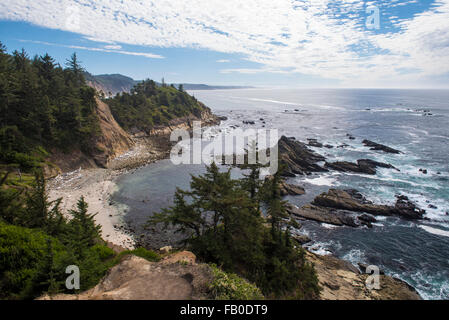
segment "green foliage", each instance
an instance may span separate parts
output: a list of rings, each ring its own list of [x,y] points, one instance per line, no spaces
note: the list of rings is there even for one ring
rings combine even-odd
[[[7,180],[8,175],[1,177],[0,182],[0,279],[0,298],[10,299],[33,298],[45,292],[53,293],[65,292],[66,267],[70,265],[79,266],[81,290],[85,290],[97,284],[100,279],[105,275],[106,271],[116,263],[112,249],[106,247],[100,237],[100,227],[94,223],[94,215],[89,214],[87,204],[82,197],[78,202],[77,208],[69,211],[73,218],[67,221],[59,209],[60,199],[50,202],[45,191],[45,181],[41,172],[37,171],[31,189],[25,191],[25,202],[16,201],[21,192],[1,185]],[[145,255],[148,259],[155,256],[141,250],[137,254]]]
[[[60,261],[64,250],[62,245],[57,239],[50,237],[43,232],[38,230],[33,230],[16,226],[10,225],[0,222],[0,298],[4,299],[7,298],[12,299],[29,297],[34,292],[34,288],[41,285],[42,280],[41,276],[47,268],[46,262],[46,257],[49,249],[47,240],[51,241],[50,251],[54,259]]]
[[[221,300],[261,300],[265,298],[259,288],[253,284],[250,283],[246,280],[232,273],[228,273],[224,272],[215,265],[211,264],[210,266],[214,276],[214,279],[210,285],[211,292],[214,299]]]
[[[117,94],[115,97],[104,100],[111,108],[113,115],[120,125],[127,130],[135,130],[150,131],[154,126],[168,124],[170,120],[192,114],[198,117],[200,116],[205,107],[194,98],[185,92],[182,87],[178,90],[171,86],[164,85],[159,86],[152,80],[146,80],[135,85],[130,93]]]
[[[318,281],[313,268],[306,264],[303,248],[294,248],[288,231],[283,231],[281,221],[284,217],[285,203],[281,201],[277,176],[263,183],[256,178],[257,168],[251,168],[251,173],[239,181],[231,179],[230,170],[222,172],[213,163],[202,176],[192,176],[190,191],[177,190],[173,206],[152,217],[148,223],[162,223],[175,226],[177,230],[191,235],[187,242],[193,252],[204,261],[217,264],[227,272],[236,273],[253,282],[260,288],[266,296],[281,297],[294,297],[304,299],[316,298],[319,292]],[[265,226],[259,206],[262,201],[267,204],[267,210],[270,214],[271,229]]]
[[[89,152],[90,139],[98,133],[98,120],[95,110],[95,90],[85,84],[82,68],[74,53],[71,58],[66,69],[61,68],[47,53],[43,56],[36,56],[31,60],[24,50],[7,54],[5,48],[0,44],[3,49],[0,52],[0,162],[11,164],[18,164],[22,169],[27,170],[38,167],[47,154],[46,149],[56,148],[64,151],[74,147],[82,148],[84,152]]]

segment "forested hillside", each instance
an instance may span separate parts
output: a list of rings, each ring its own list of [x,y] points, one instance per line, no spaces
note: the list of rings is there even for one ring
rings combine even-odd
[[[96,105],[94,89],[86,85],[83,75],[83,71],[75,53],[67,62],[65,68],[56,63],[54,59],[47,54],[30,58],[24,50],[8,54],[5,48],[0,42],[0,162],[5,164],[16,164],[25,169],[34,167],[45,158],[52,149],[58,149],[68,151],[69,148],[79,148],[88,154],[92,152],[91,145],[88,141],[99,132],[98,121],[95,111]]]
[[[115,118],[118,122],[125,130],[137,131],[148,131],[157,125],[164,125],[168,124],[170,120],[190,115],[200,118],[203,111],[208,110],[204,105],[184,91],[182,85],[176,89],[174,86],[169,86],[163,83],[159,86],[152,80],[145,80],[135,85],[130,93],[117,94],[114,98],[106,99],[105,102],[108,103]]]

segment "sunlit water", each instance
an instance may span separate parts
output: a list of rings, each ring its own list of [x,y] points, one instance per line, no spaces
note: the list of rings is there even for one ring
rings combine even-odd
[[[334,227],[313,222],[303,222],[304,226],[300,232],[306,233],[313,240],[310,249],[322,254],[331,253],[354,263],[361,262],[377,265],[387,273],[401,278],[415,287],[425,299],[449,299],[449,217],[446,213],[449,209],[449,163],[447,159],[449,152],[449,91],[365,90],[290,90],[247,89],[239,90],[196,91],[192,93],[212,109],[214,113],[229,117],[219,128],[227,131],[233,124],[245,128],[269,128],[278,129],[280,133],[304,141],[308,138],[316,138],[321,142],[333,145],[334,149],[312,148],[332,161],[343,160],[353,161],[364,158],[390,163],[402,171],[382,169],[374,176],[338,173],[334,172],[294,178],[290,181],[306,187],[306,195],[287,198],[292,202],[299,205],[309,202],[318,194],[332,187],[344,188],[349,187],[358,189],[374,202],[393,203],[395,194],[405,194],[426,210],[429,221],[410,222],[396,218],[381,219],[372,229],[357,229],[346,227]],[[137,230],[152,213],[170,204],[176,187],[188,188],[190,175],[205,172],[202,165],[189,165],[175,166],[167,159],[140,169],[121,178],[118,183],[119,191],[113,196],[114,200],[128,207],[127,222]],[[403,154],[395,155],[371,150],[360,143],[365,138],[402,150]],[[170,235],[161,235],[160,239],[154,239],[154,246],[164,245],[171,240]],[[254,120],[256,125],[243,125],[242,120]],[[347,133],[355,136],[355,140],[348,140]],[[344,143],[348,144],[348,148],[335,148]],[[420,173],[419,168],[427,169],[427,174]],[[429,208],[430,203],[438,209]]]

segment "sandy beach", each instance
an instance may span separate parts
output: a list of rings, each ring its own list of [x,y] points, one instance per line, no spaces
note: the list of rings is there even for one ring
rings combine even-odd
[[[135,246],[135,240],[131,232],[126,232],[126,224],[123,220],[126,208],[118,206],[110,202],[110,197],[117,188],[115,181],[119,176],[137,168],[166,157],[166,152],[159,150],[150,150],[154,147],[146,143],[137,143],[132,149],[110,161],[107,168],[102,168],[80,169],[74,171],[63,173],[53,178],[48,180],[47,185],[48,196],[50,201],[62,198],[61,207],[62,211],[70,218],[69,210],[76,208],[77,201],[83,196],[88,205],[89,214],[96,214],[95,220],[102,228],[102,238],[112,244],[128,249],[133,249]]]
[[[76,208],[77,201],[83,196],[88,205],[89,214],[96,214],[95,219],[102,229],[102,237],[104,240],[127,249],[134,249],[134,240],[131,234],[126,233],[122,217],[124,213],[123,209],[111,204],[109,198],[116,189],[115,178],[119,176],[123,171],[113,171],[109,169],[81,169],[67,173],[62,174],[53,179],[48,182],[48,192],[49,200],[55,200],[62,197],[61,208],[69,217],[68,210]]]

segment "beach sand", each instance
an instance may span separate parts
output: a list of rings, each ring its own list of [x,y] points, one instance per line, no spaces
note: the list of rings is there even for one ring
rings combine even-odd
[[[47,188],[49,200],[55,200],[62,197],[61,207],[62,211],[69,217],[69,210],[76,208],[77,201],[83,196],[88,205],[88,210],[90,214],[96,214],[95,219],[96,223],[101,225],[102,233],[102,237],[104,240],[127,249],[133,249],[135,244],[133,237],[124,230],[125,224],[123,221],[124,210],[110,203],[110,196],[113,194],[117,187],[114,180],[125,171],[115,171],[108,169],[97,169],[82,169],[62,174],[48,181]]]

